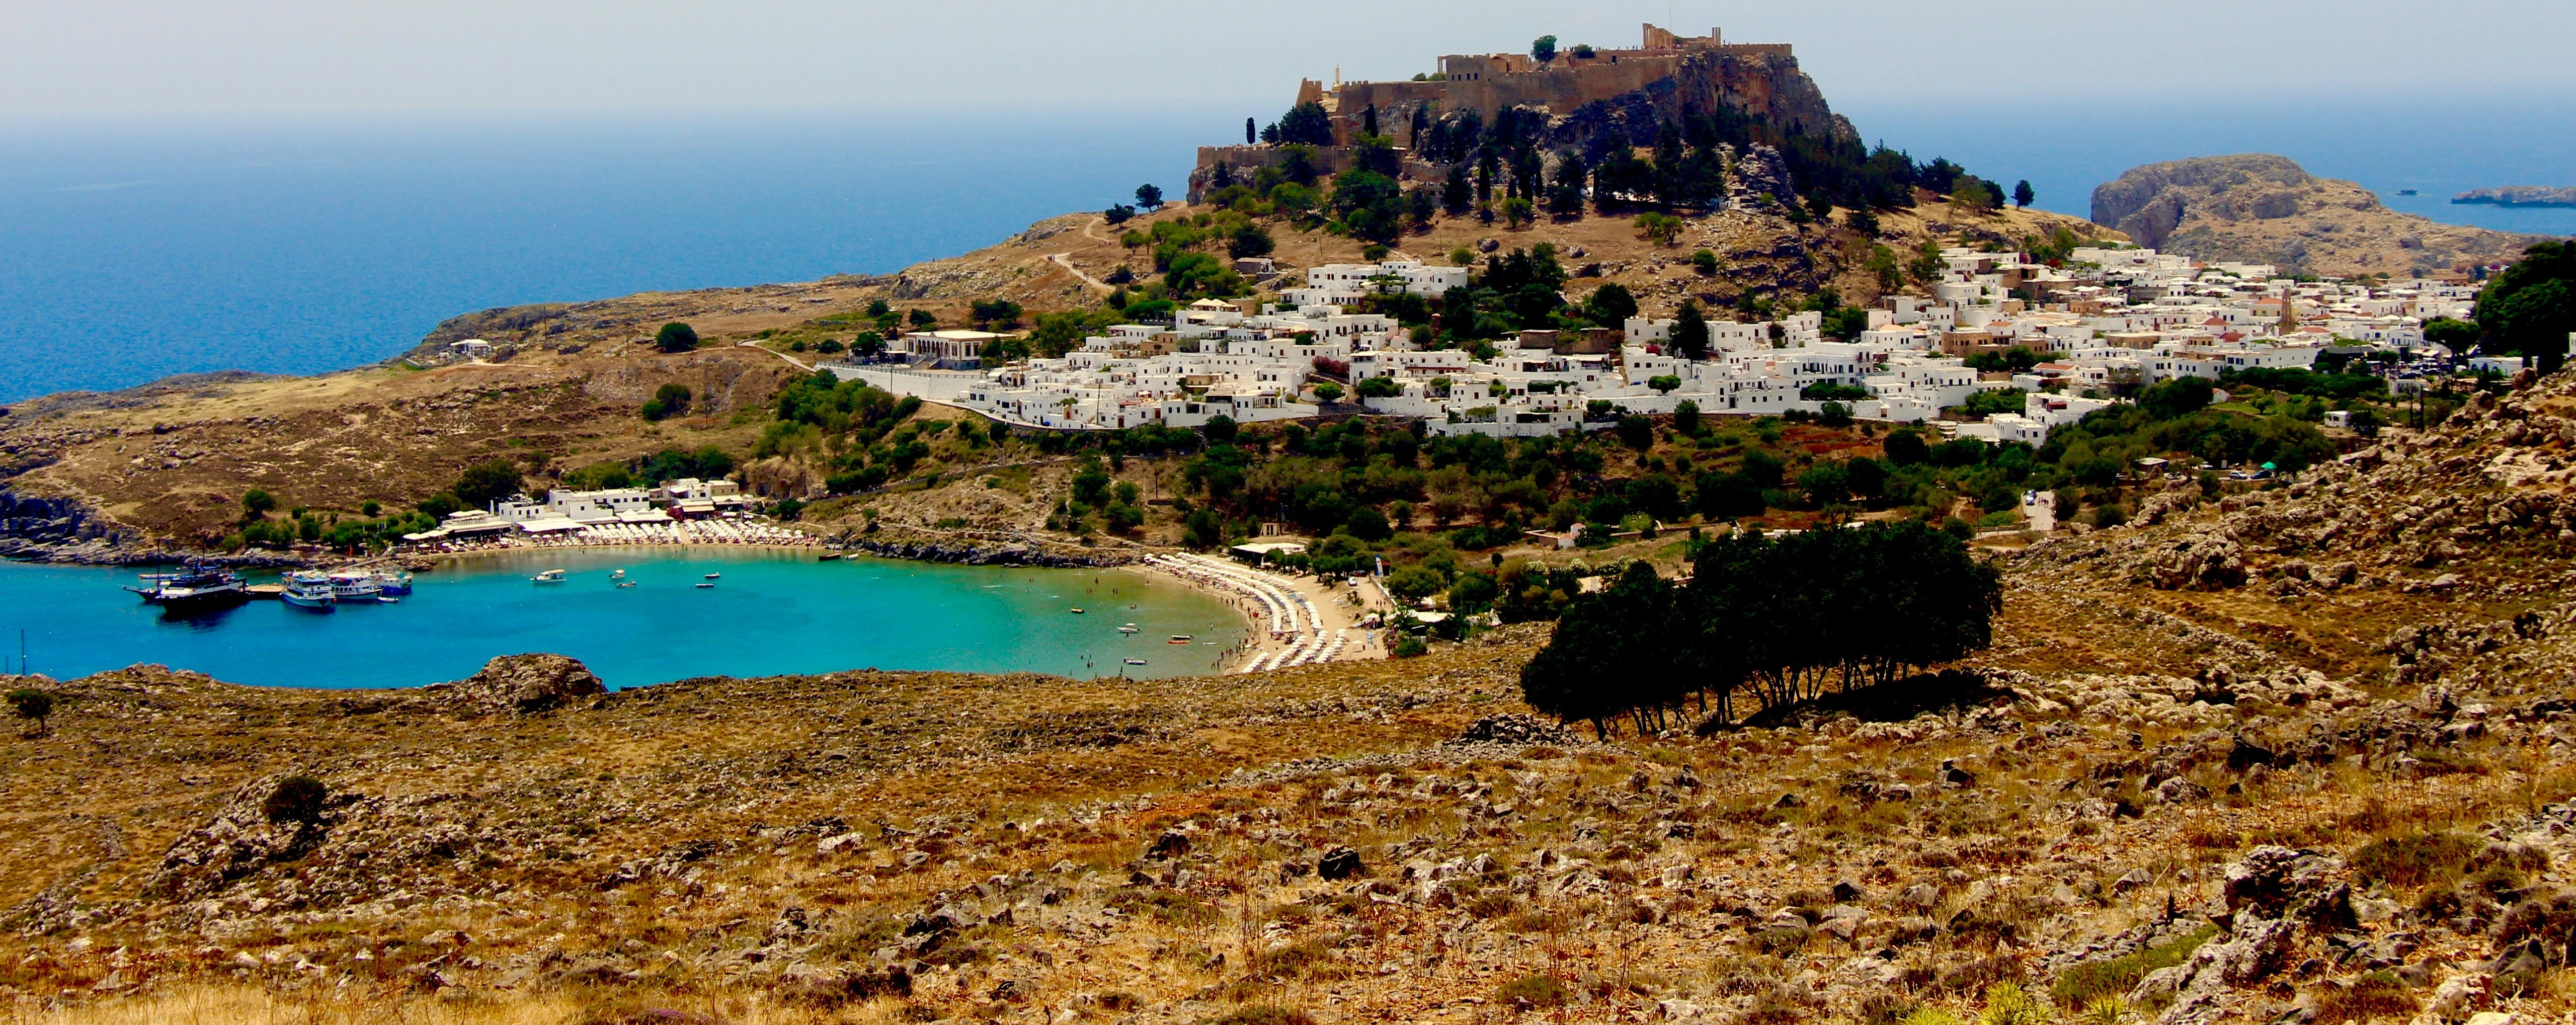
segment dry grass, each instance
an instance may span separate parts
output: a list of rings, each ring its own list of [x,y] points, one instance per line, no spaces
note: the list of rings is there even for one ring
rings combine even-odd
[[[786,1007],[760,992],[732,992],[711,996],[672,995],[659,999],[636,993],[559,991],[466,1000],[444,1000],[425,994],[326,989],[287,991],[240,985],[208,984],[183,986],[130,998],[108,999],[85,1005],[51,1010],[30,1010],[23,1004],[3,1019],[8,1025],[432,1025],[624,1025],[628,1022],[685,1025],[693,1019],[678,1016],[650,1017],[654,1010],[704,1016],[733,1025],[816,1025],[828,1021],[899,1021],[892,1001],[848,1009],[837,1018],[806,1009]]]

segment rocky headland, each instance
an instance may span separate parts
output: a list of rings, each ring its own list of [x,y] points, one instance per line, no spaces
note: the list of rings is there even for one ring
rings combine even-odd
[[[2505,206],[2559,207],[2576,206],[2576,187],[2509,186],[2474,190],[2459,194],[2450,201],[2455,204],[2479,204]]]
[[[2360,274],[2437,275],[2517,258],[2525,248],[2546,238],[2445,224],[2387,209],[2373,193],[2352,182],[2314,177],[2285,156],[2250,154],[2189,159],[2137,167],[2094,190],[2091,220],[2123,232],[2138,244],[2208,260],[2274,264],[2287,273],[2351,276]]]

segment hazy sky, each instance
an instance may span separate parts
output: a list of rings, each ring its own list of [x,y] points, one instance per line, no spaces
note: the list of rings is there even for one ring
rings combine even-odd
[[[0,37],[11,45],[0,70],[0,119],[141,113],[147,115],[835,107],[1130,108],[1138,115],[1243,103],[1247,113],[1275,117],[1300,77],[1394,78],[1433,68],[1438,53],[1525,50],[1531,37],[1552,32],[1568,44],[1634,45],[1643,20],[1697,32],[1722,24],[1732,40],[1794,42],[1805,66],[1836,103],[1992,103],[2004,117],[2016,103],[2183,100],[2374,102],[2563,93],[2576,85],[2576,32],[2561,0],[2476,0],[2432,5],[2376,0],[2160,0],[2150,3],[2085,0],[1809,0],[1793,3],[1316,0],[1292,4],[963,0],[912,2],[585,0],[267,0],[0,0]]]

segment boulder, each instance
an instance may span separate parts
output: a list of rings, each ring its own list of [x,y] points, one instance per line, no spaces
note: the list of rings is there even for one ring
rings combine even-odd
[[[2231,911],[2247,911],[2264,918],[2279,918],[2294,912],[2304,912],[2330,899],[2339,887],[2334,877],[2343,867],[2338,859],[2312,851],[2266,845],[2249,852],[2243,859],[2224,867],[2222,893]]]
[[[1573,732],[1558,724],[1527,714],[1507,713],[1483,717],[1469,724],[1456,739],[1460,743],[1552,744],[1565,745],[1580,744],[1581,740]]]
[[[606,686],[578,660],[555,654],[534,653],[493,657],[477,675],[453,683],[433,685],[429,690],[449,702],[484,711],[530,714],[568,705],[606,693]]]
[[[1347,846],[1336,846],[1325,853],[1316,865],[1317,876],[1327,880],[1338,880],[1350,878],[1364,874],[1365,867],[1359,853]]]

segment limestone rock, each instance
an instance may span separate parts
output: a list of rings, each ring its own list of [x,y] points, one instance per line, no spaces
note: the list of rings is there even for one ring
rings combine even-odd
[[[427,689],[448,701],[486,711],[528,714],[556,708],[606,693],[605,684],[576,659],[554,654],[535,653],[494,657],[473,677],[447,684],[434,685]]]

